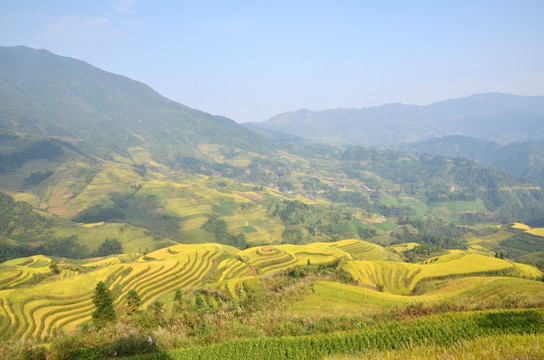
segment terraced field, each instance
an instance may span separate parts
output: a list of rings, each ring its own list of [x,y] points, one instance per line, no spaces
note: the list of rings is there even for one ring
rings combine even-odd
[[[59,266],[62,273],[55,276],[51,275],[46,282],[30,287],[19,287],[38,273],[50,273],[49,265],[52,260],[42,255],[7,261],[0,270],[0,285],[4,290],[0,291],[0,312],[2,316],[0,327],[0,339],[10,339],[23,337],[44,338],[51,336],[58,330],[68,330],[83,322],[90,320],[93,309],[92,298],[94,287],[99,280],[106,280],[115,298],[115,305],[118,309],[124,306],[128,292],[133,289],[140,295],[144,308],[157,300],[168,300],[178,288],[188,292],[205,286],[220,290],[234,298],[242,297],[259,282],[258,274],[267,274],[297,265],[326,263],[342,257],[350,259],[354,256],[370,258],[382,258],[389,253],[378,246],[354,240],[336,243],[318,243],[300,246],[284,245],[251,248],[243,251],[227,246],[216,244],[178,245],[154,251],[135,261],[128,261],[128,257],[110,257],[85,263],[79,269],[66,263]],[[216,301],[208,296],[205,300],[211,304]]]
[[[169,258],[147,261],[142,259],[138,262],[121,264],[118,258],[113,257],[85,265],[96,270],[81,274],[74,272],[61,273],[54,281],[37,285],[32,287],[11,289],[0,291],[0,312],[2,319],[0,326],[0,338],[7,339],[27,337],[38,338],[46,338],[53,335],[58,330],[68,330],[85,321],[89,321],[93,310],[92,297],[94,287],[99,280],[106,280],[116,299],[115,304],[118,308],[123,305],[129,290],[134,289],[139,293],[143,306],[147,306],[162,296],[172,293],[179,288],[187,290],[201,287],[204,283],[216,280],[218,258],[221,254],[228,257],[232,256],[219,245],[206,245],[199,248],[180,245],[167,252]],[[18,274],[34,270],[28,266],[41,262],[46,263],[45,259],[32,259],[32,262],[26,261],[26,265],[15,265],[0,271],[0,280],[12,287],[17,284]],[[150,257],[160,258],[164,256],[162,251],[150,253]],[[224,275],[225,279],[230,275]]]
[[[65,331],[91,319],[93,309],[92,298],[95,285],[100,280],[105,281],[112,292],[117,309],[123,309],[129,290],[136,290],[142,300],[142,306],[146,307],[157,301],[170,302],[175,291],[180,288],[185,292],[206,289],[220,291],[220,297],[205,291],[202,296],[207,305],[216,306],[227,297],[242,299],[260,286],[260,275],[269,274],[298,265],[329,263],[342,258],[348,261],[343,267],[364,286],[353,286],[320,281],[314,285],[314,293],[295,305],[298,312],[323,310],[343,312],[354,309],[371,313],[387,307],[419,301],[430,303],[445,299],[455,299],[472,296],[477,299],[493,298],[492,292],[505,294],[515,291],[520,296],[544,299],[544,283],[512,278],[467,277],[447,282],[420,296],[406,297],[421,280],[458,274],[467,275],[509,270],[509,275],[537,279],[543,274],[531,266],[459,251],[428,260],[426,264],[411,264],[391,261],[396,255],[379,246],[356,240],[346,240],[333,243],[316,243],[305,245],[278,245],[251,248],[241,251],[235,248],[218,244],[178,245],[155,251],[137,259],[124,255],[100,259],[81,265],[59,262],[60,275],[50,274],[51,258],[36,256],[7,261],[0,269],[0,340],[23,338],[45,339],[52,336],[59,330]],[[49,274],[34,285],[28,285],[36,274]],[[383,286],[383,293],[375,290],[377,285]],[[385,259],[371,261],[357,259]]]
[[[542,261],[542,253],[544,250],[544,232],[543,228],[533,228],[521,223],[515,223],[510,226],[500,226],[496,228],[486,228],[472,232],[466,235],[465,239],[470,247],[470,251],[474,253],[486,255],[492,255],[501,251],[505,253],[511,258],[519,260],[529,261],[535,263]]]
[[[534,235],[535,235],[539,236],[544,237],[544,228],[533,228],[529,230],[527,230],[527,233]]]
[[[359,240],[345,240],[337,242],[333,245],[351,255],[352,258],[356,260],[368,260],[372,261],[381,260],[399,260],[398,256],[397,256],[390,251],[386,249],[381,246],[371,243]]]
[[[119,264],[121,262],[119,258],[117,257],[112,257],[88,263],[87,263],[83,265],[84,267],[93,268],[103,267],[106,266]]]
[[[486,248],[498,248],[502,242],[514,236],[516,234],[507,228],[503,228],[498,231],[489,233],[485,230],[484,234],[474,233],[470,233],[465,236],[466,241],[470,245],[480,245]]]
[[[394,294],[409,294],[419,281],[430,278],[435,278],[454,275],[462,275],[510,270],[512,273],[533,278],[537,274],[541,273],[535,268],[525,265],[517,265],[505,260],[474,254],[465,254],[459,251],[428,260],[423,264],[415,264],[381,261],[350,261],[344,268],[361,284],[376,288],[382,286],[384,290]]]
[[[386,252],[382,247],[357,240],[346,240],[333,243],[315,243],[304,245],[279,245],[250,248],[239,253],[240,256],[253,268],[260,274],[264,274],[286,269],[295,265],[318,264],[326,263],[342,257],[351,259],[352,255],[340,247],[343,246],[348,246],[349,251],[355,249],[362,256],[366,253],[368,257],[383,256]],[[373,245],[368,247],[366,244]],[[381,252],[378,248],[382,248]]]
[[[447,281],[423,294],[415,296],[408,296],[376,291],[366,287],[343,284],[325,281],[321,281],[314,284],[312,294],[293,305],[291,309],[295,314],[317,318],[332,316],[356,316],[362,314],[373,315],[413,305],[431,306],[443,303],[451,303],[471,309],[491,308],[519,306],[538,307],[544,306],[544,283],[525,279],[502,277],[476,277],[472,276]]]
[[[391,244],[388,248],[398,253],[399,253],[411,250],[415,248],[416,246],[420,246],[420,244],[413,242],[409,242],[411,243],[404,243],[392,245]]]
[[[4,262],[2,268],[0,268],[0,289],[14,288],[31,280],[33,276],[41,273],[45,273],[50,271],[48,267],[51,261],[52,260],[42,255],[38,255],[30,257],[15,259]]]
[[[58,329],[67,329],[72,328],[83,321],[88,320],[93,309],[91,298],[94,286],[99,279],[105,279],[119,271],[119,266],[109,266],[87,274],[33,286],[0,291],[0,312],[4,321],[1,326],[0,335],[1,339],[10,339],[27,337],[32,338],[45,338],[51,336]]]

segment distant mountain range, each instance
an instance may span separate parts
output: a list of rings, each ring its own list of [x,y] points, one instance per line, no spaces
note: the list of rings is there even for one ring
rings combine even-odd
[[[18,133],[58,138],[71,142],[87,152],[105,158],[111,158],[113,153],[129,156],[128,147],[143,146],[157,159],[168,161],[177,156],[200,156],[198,144],[213,144],[224,147],[225,151],[243,150],[256,151],[267,149],[269,142],[264,138],[229,119],[208,114],[182,105],[163,97],[146,85],[128,78],[103,71],[82,61],[52,54],[48,51],[18,46],[14,47],[0,47],[0,127]]]
[[[308,139],[335,143],[370,146],[408,143],[448,135],[463,135],[496,142],[503,144],[528,140],[539,141],[544,140],[544,96],[520,96],[496,93],[486,93],[463,98],[443,101],[424,106],[394,104],[358,109],[333,109],[320,111],[300,110],[277,115],[269,120],[255,125],[267,129],[276,130]]]
[[[453,158],[460,157],[464,157],[476,161],[481,164],[499,169],[504,171],[515,177],[534,181],[544,186],[544,142],[535,142],[513,143],[506,145],[501,145],[494,142],[463,136],[446,136],[441,138],[435,138],[414,143],[401,145],[396,147],[403,150],[429,154],[434,156],[441,155]]]

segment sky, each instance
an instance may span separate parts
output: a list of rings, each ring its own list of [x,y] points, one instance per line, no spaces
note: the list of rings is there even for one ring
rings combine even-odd
[[[278,114],[303,108],[315,111],[332,108],[358,108],[393,103],[426,105],[433,102],[485,92],[500,92],[521,95],[544,95],[544,1],[515,0],[511,1],[445,0],[412,1],[320,0],[246,0],[185,0],[169,1],[147,0],[47,0],[4,1],[0,2],[0,46],[23,45],[82,60],[102,69],[145,83],[164,96],[183,104],[210,113],[228,117],[238,122],[264,121]]]

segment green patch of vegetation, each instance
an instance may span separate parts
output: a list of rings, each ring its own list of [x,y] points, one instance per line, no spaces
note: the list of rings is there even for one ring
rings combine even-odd
[[[378,222],[375,226],[380,229],[386,231],[394,229],[397,227],[397,224],[389,220],[386,220],[386,221],[379,223]]]
[[[522,250],[528,252],[536,252],[544,250],[544,238],[536,236],[525,233],[520,233],[501,242],[500,245],[506,247]]]
[[[231,207],[231,204],[226,202],[223,202],[219,204],[221,205],[215,206],[213,207],[213,211],[217,213],[218,215],[223,216],[233,215],[234,213]]]
[[[247,233],[253,233],[259,231],[256,228],[250,225],[248,225],[244,227],[244,232]]]
[[[202,229],[212,233],[218,243],[233,246],[240,249],[244,249],[247,248],[247,243],[245,237],[243,233],[236,235],[234,235],[228,232],[226,222],[215,215],[209,215],[207,221],[202,225]]]
[[[460,212],[479,211],[484,212],[488,209],[486,209],[482,200],[478,199],[473,201],[460,201],[438,202],[430,203],[430,206],[439,207],[444,207],[452,211]]]

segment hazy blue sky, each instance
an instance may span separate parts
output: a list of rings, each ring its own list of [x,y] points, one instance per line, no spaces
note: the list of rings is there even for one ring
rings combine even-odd
[[[544,0],[528,1],[458,1],[431,0],[427,1],[299,1],[295,0],[245,1],[170,1],[120,0],[93,1],[55,0],[2,0],[0,4],[0,45],[22,45],[47,49],[57,54],[81,59],[105,70],[124,75],[147,84],[168,98],[204,111],[229,117],[239,122],[262,121],[282,112],[305,108],[316,110],[339,107],[364,107],[393,102],[421,104],[483,92],[503,92],[524,95],[544,95]]]

